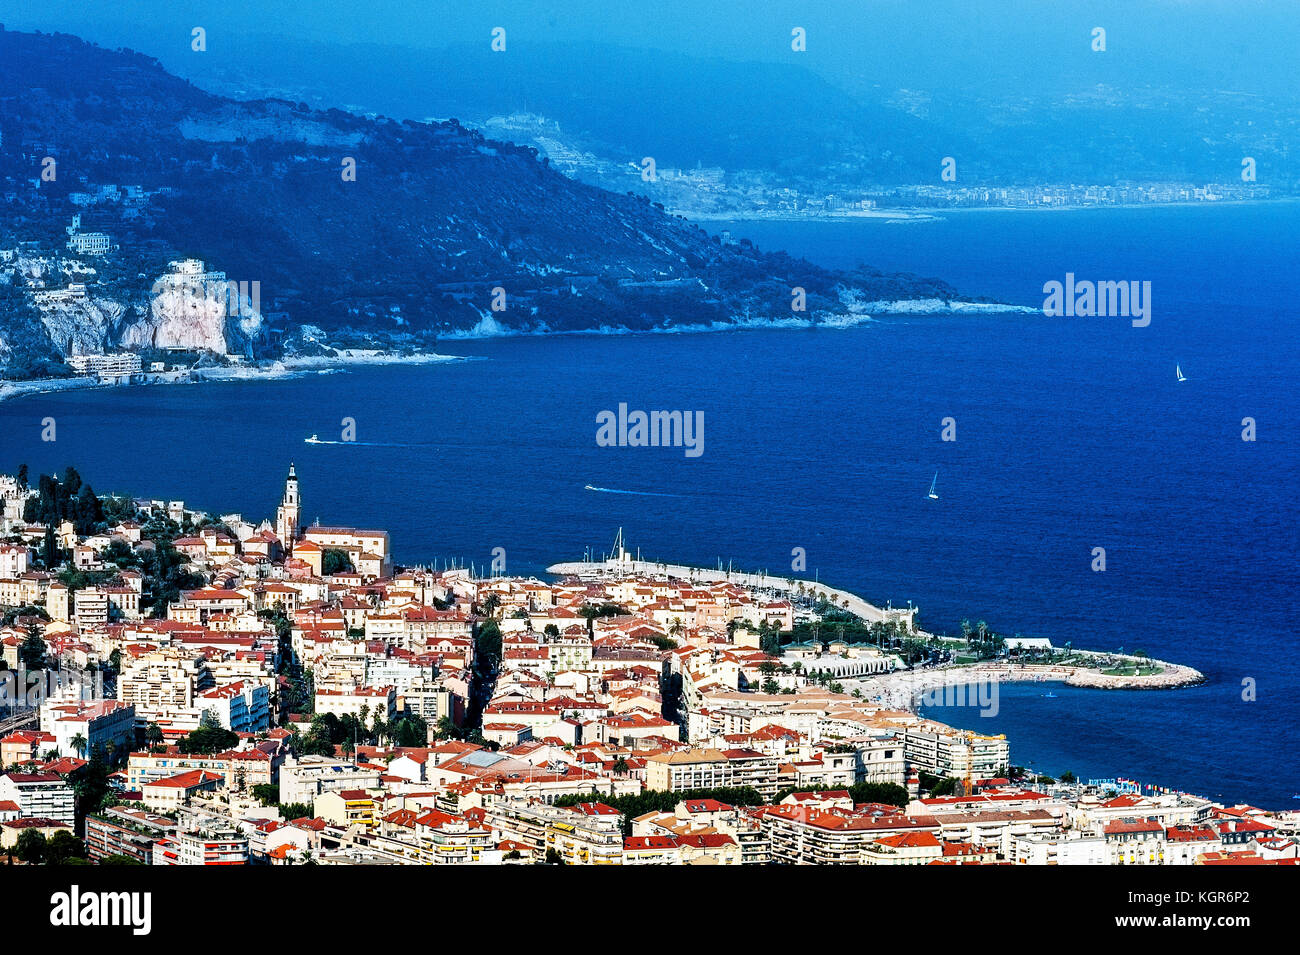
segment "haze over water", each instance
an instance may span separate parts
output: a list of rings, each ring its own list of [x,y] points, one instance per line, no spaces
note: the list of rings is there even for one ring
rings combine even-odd
[[[647,557],[788,571],[792,547],[807,549],[809,573],[877,601],[918,602],[924,627],[955,632],[962,618],[1082,647],[1139,650],[1202,669],[1209,684],[1188,690],[1134,694],[1005,688],[999,717],[981,720],[972,710],[938,714],[956,724],[1010,735],[1012,760],[1043,771],[1128,777],[1284,809],[1300,786],[1294,766],[1277,758],[1300,747],[1294,712],[1300,692],[1292,602],[1297,564],[1296,283],[1297,204],[1042,213],[962,212],[933,223],[740,223],[731,231],[831,266],[861,262],[941,276],[960,290],[1040,307],[1048,279],[1152,280],[1154,316],[1148,329],[1110,318],[1046,319],[1041,314],[892,318],[850,330],[547,338],[447,343],[441,350],[482,360],[442,365],[364,369],[287,381],[70,393],[0,403],[8,468],[26,461],[35,473],[75,465],[98,491],[122,490],[258,519],[272,515],[289,460],[297,462],[309,520],[389,528],[400,563],[454,556],[484,565],[501,545],[510,572],[530,572],[608,545],[618,527]],[[681,448],[597,448],[595,414],[623,402],[633,409],[704,410],[704,455],[688,459]],[[358,445],[303,445],[308,434],[337,440],[343,416],[356,418]],[[57,418],[59,442],[41,444],[39,420]],[[958,441],[939,442],[943,417],[956,418]],[[1106,547],[1107,572],[1089,570],[1094,546]],[[1241,681],[1258,680],[1258,702],[1241,702]],[[1240,440],[1244,416],[1258,421],[1258,441]],[[584,486],[675,495],[600,493]],[[940,501],[925,495],[936,469]]]

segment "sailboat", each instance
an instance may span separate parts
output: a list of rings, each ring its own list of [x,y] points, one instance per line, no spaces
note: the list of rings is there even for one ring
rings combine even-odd
[[[1181,371],[1180,366],[1176,364],[1176,380],[1179,382],[1184,382],[1188,380]]]
[[[933,500],[938,500],[939,496],[936,491],[937,477],[937,470],[928,493],[928,497]]]

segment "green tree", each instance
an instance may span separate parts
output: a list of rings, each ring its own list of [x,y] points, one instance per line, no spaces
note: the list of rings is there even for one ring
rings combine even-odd
[[[282,819],[292,822],[297,819],[306,818],[313,818],[314,814],[312,806],[304,803],[283,803],[278,806]]]
[[[347,551],[335,548],[326,548],[322,555],[322,576],[329,576],[342,573],[352,573],[356,570]]]
[[[29,629],[26,637],[19,648],[19,659],[24,668],[30,671],[42,670],[46,668],[48,648],[37,627],[33,625]]]
[[[16,840],[13,854],[25,863],[33,865],[41,864],[44,860],[46,848],[46,836],[38,829],[31,828],[23,830]]]
[[[71,517],[78,533],[83,536],[93,533],[96,527],[103,522],[103,511],[99,500],[89,485],[83,485],[77,493],[72,510]]]
[[[52,570],[60,564],[61,556],[56,535],[52,524],[46,524],[41,555],[41,560],[47,570]]]
[[[67,864],[75,860],[84,860],[88,854],[83,842],[71,833],[63,829],[54,833],[51,838],[47,841],[45,851],[45,865],[58,865]]]
[[[182,753],[191,754],[210,754],[230,750],[238,744],[239,738],[235,733],[219,727],[202,727],[191,732],[179,742],[179,747]]]

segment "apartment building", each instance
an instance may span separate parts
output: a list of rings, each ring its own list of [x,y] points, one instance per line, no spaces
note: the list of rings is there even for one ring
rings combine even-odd
[[[376,789],[381,787],[381,772],[377,769],[361,768],[349,762],[308,755],[280,766],[279,775],[280,802],[314,805],[317,796],[325,792],[347,789]]]
[[[870,847],[880,839],[905,833],[927,832],[937,834],[939,826],[931,819],[910,817],[899,814],[881,814],[866,812],[828,810],[798,805],[781,805],[762,810],[759,817],[770,839],[771,861],[778,863],[800,865],[865,865]]]
[[[41,731],[53,737],[52,748],[61,756],[87,757],[95,753],[104,754],[110,746],[120,750],[128,749],[134,744],[136,715],[134,705],[111,699],[89,702],[46,699],[42,705],[40,713]]]
[[[391,685],[379,687],[358,687],[351,689],[330,689],[317,687],[314,698],[316,714],[332,713],[338,716],[349,714],[359,717],[363,707],[367,710],[368,719],[372,720],[377,716],[381,716],[386,722],[390,722],[396,717],[396,688]]]
[[[267,729],[271,722],[269,687],[264,683],[251,680],[240,680],[234,683],[212,688],[199,694],[196,705],[204,711],[211,714],[222,727],[237,733],[254,733]]]
[[[723,750],[704,748],[693,748],[675,752],[657,754],[646,760],[646,784],[649,789],[663,791],[681,791],[695,789],[750,786],[754,788],[768,800],[775,795],[779,786],[778,761],[775,757],[752,750],[739,749]]]
[[[248,839],[233,827],[214,822],[207,826],[179,831],[155,841],[152,851],[152,864],[156,866],[219,866],[246,865],[248,861]]]
[[[97,862],[110,855],[123,855],[147,865],[152,864],[153,846],[160,840],[171,836],[176,830],[175,820],[143,810],[123,807],[113,807],[87,817],[85,841],[90,859]]]
[[[1001,776],[1009,762],[1009,746],[1005,735],[989,736],[932,723],[924,723],[919,726],[907,726],[900,729],[906,759],[911,766],[937,775],[957,778],[987,779]]]
[[[149,782],[142,787],[142,802],[151,810],[163,813],[174,812],[187,805],[194,796],[200,793],[215,791],[223,782],[223,775],[203,770],[190,770],[178,774]]]
[[[52,819],[69,826],[75,823],[75,806],[73,789],[59,776],[52,773],[14,773],[0,775],[0,802],[10,801],[18,805],[21,817]]]
[[[368,829],[376,827],[378,823],[375,812],[375,800],[373,794],[363,789],[333,789],[318,794],[313,803],[313,815],[317,818],[324,819],[344,828],[354,825],[359,825]]]

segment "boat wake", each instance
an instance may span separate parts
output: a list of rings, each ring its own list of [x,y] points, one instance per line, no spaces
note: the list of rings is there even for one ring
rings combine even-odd
[[[620,489],[614,489],[595,486],[589,484],[584,486],[584,490],[601,493],[641,496],[678,497],[681,495],[667,493]]]
[[[304,443],[312,445],[325,445],[371,447],[396,448],[431,448],[436,446],[429,444],[417,444],[393,442],[376,442],[329,440],[321,439],[314,437],[305,439]]]

